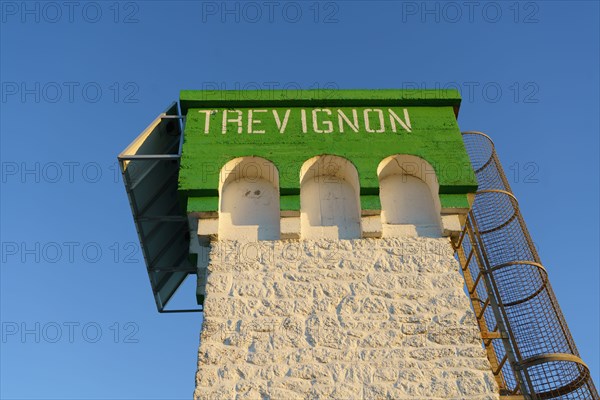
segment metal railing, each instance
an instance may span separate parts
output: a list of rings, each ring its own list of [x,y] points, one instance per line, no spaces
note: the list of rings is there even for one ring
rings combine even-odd
[[[587,366],[581,359],[548,280],[548,274],[541,261],[520,212],[518,203],[512,192],[490,138],[483,133],[470,131],[463,133],[464,142],[475,172],[479,187],[461,235],[453,242],[481,333],[483,344],[502,395],[518,395],[532,399],[599,399],[598,395]]]

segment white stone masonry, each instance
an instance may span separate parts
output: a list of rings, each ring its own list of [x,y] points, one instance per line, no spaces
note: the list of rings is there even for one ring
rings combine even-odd
[[[194,398],[199,399],[464,399],[498,399],[498,390],[480,340],[480,336],[449,240],[445,238],[404,237],[383,239],[272,241],[248,242],[224,241],[212,242],[206,287],[205,309]]]

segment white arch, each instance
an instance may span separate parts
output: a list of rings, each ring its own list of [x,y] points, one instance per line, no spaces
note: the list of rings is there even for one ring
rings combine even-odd
[[[412,155],[399,154],[388,157],[381,161],[377,171],[380,184],[381,215],[384,237],[404,235],[433,236],[437,237],[441,236],[441,207],[439,199],[439,185],[435,171],[431,165],[425,160]]]
[[[220,172],[219,191],[219,239],[232,240],[277,240],[280,236],[279,177],[277,169],[273,163],[263,158],[257,157],[240,157],[227,162]]]
[[[308,239],[326,238],[335,239],[352,239],[361,237],[360,214],[360,187],[357,170],[351,162],[339,156],[321,155],[312,158],[306,161],[301,168],[300,174],[301,226],[301,238]]]

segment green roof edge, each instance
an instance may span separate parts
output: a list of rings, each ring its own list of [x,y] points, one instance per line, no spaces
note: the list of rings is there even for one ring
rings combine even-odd
[[[182,114],[186,115],[190,108],[229,107],[247,107],[270,106],[282,107],[323,106],[367,106],[371,105],[384,106],[450,106],[454,108],[454,112],[457,117],[461,101],[460,91],[453,89],[315,89],[302,90],[181,90],[180,95],[180,105]]]

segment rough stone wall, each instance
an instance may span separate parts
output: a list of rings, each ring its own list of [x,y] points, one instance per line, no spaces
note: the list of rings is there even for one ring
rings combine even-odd
[[[448,239],[403,238],[326,241],[279,241],[254,243],[216,242],[212,247],[206,288],[205,313],[201,336],[195,398],[210,399],[498,399],[498,390],[480,342],[478,329]]]

